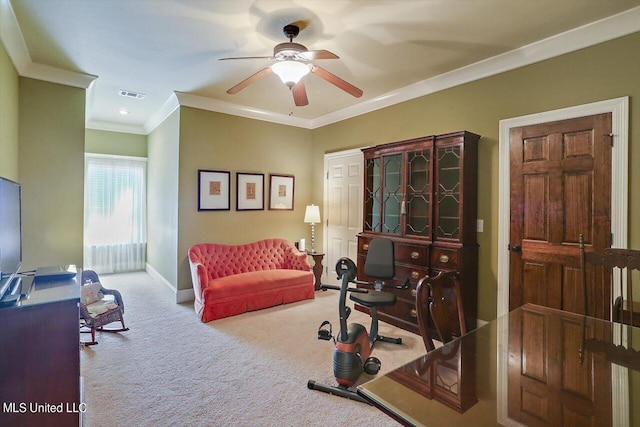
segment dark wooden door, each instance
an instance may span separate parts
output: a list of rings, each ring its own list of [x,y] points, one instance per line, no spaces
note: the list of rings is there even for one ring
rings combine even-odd
[[[582,233],[588,250],[600,251],[611,244],[611,113],[597,115],[511,129],[510,138],[510,178],[511,188],[510,201],[511,211],[510,234],[510,311],[526,303],[532,303],[579,313],[583,312],[583,296],[579,272],[579,238]],[[598,317],[606,317],[609,313],[589,313]]]

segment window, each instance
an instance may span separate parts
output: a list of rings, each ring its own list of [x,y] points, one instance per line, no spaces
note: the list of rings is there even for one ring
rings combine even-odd
[[[146,158],[85,154],[85,200],[84,223],[84,268],[94,270],[99,273],[109,273],[139,270],[146,268]]]

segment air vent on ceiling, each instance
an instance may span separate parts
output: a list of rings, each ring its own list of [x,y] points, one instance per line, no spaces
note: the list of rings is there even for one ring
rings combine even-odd
[[[119,93],[122,96],[130,98],[140,99],[144,99],[146,95],[144,93],[140,93],[126,90],[120,90]]]

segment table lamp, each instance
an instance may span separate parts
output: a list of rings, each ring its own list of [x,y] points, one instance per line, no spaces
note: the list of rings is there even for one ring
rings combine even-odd
[[[315,253],[315,224],[321,221],[320,215],[319,206],[313,205],[313,204],[306,207],[304,219],[304,223],[311,223],[311,253]]]

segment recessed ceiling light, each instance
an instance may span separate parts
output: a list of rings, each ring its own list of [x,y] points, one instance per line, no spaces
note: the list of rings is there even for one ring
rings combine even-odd
[[[118,112],[122,115],[128,115],[129,113],[130,112],[124,109],[119,109]]]

